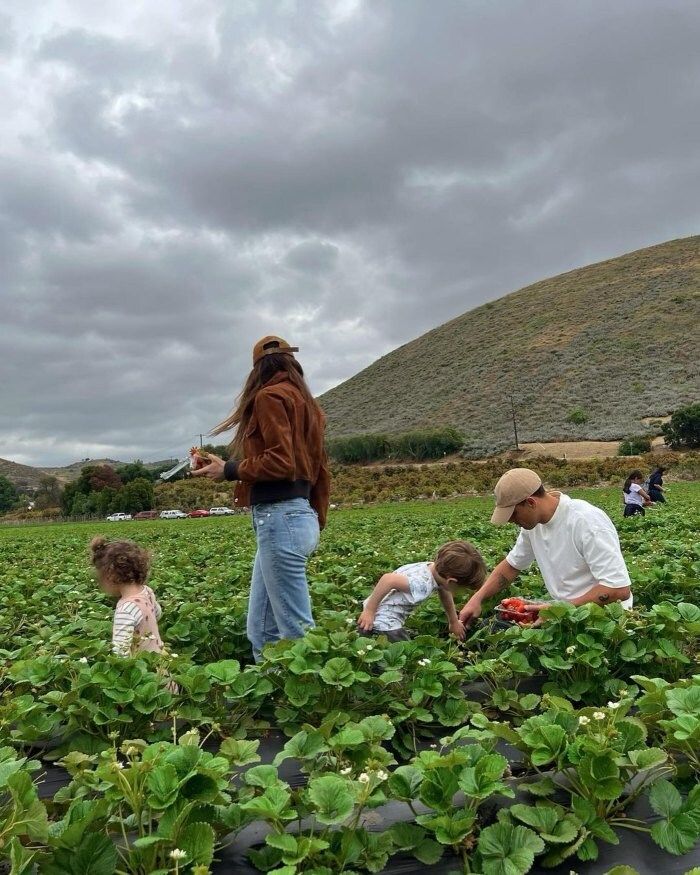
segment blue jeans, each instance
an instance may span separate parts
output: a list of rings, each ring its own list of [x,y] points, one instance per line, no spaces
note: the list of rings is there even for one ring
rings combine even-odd
[[[260,662],[262,649],[265,644],[283,639],[294,639],[302,637],[306,629],[314,627],[306,573],[306,560],[318,545],[320,531],[317,515],[306,498],[295,498],[286,501],[256,504],[252,509],[252,520],[257,542],[247,615],[247,636],[252,646],[255,661]]]

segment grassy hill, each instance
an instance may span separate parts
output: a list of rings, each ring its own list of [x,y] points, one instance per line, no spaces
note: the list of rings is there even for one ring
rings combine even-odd
[[[107,465],[114,468],[127,464],[122,461],[110,459],[92,459],[76,462],[66,466],[42,468],[24,465],[10,460],[0,458],[0,474],[10,480],[18,488],[35,488],[39,486],[42,478],[48,476],[53,476],[63,485],[78,479],[84,467]],[[143,464],[147,469],[154,470],[175,464],[176,459],[157,461]]]
[[[520,441],[614,439],[655,430],[648,418],[660,417],[700,397],[700,236],[664,243],[547,279],[467,312],[391,352],[319,399],[327,415],[329,437],[369,432],[397,432],[444,425],[459,427],[475,447],[487,452],[512,442],[513,429],[509,395],[514,398]]]

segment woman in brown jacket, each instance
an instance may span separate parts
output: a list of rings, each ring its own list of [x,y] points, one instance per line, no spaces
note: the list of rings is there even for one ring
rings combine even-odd
[[[192,473],[196,476],[237,481],[234,500],[238,507],[251,506],[257,545],[247,614],[247,635],[251,643],[255,660],[260,662],[263,645],[277,640],[300,638],[313,624],[305,563],[318,544],[320,530],[324,527],[328,508],[330,479],[324,446],[324,416],[305,383],[302,368],[293,355],[297,350],[278,337],[268,336],[258,342],[253,349],[253,367],[232,414],[211,431],[215,434],[237,427],[231,446],[231,458],[226,462],[210,454],[208,464]]]

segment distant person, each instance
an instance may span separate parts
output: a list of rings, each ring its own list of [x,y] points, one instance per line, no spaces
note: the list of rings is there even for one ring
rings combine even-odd
[[[645,515],[645,507],[652,504],[649,494],[644,490],[643,486],[644,478],[642,472],[634,469],[628,477],[623,486],[624,517],[628,517],[636,515]]]
[[[484,601],[495,596],[512,584],[520,573],[536,561],[551,599],[578,605],[593,602],[603,606],[618,600],[626,610],[632,607],[631,581],[621,551],[618,535],[613,523],[604,511],[584,500],[571,498],[564,493],[546,490],[537,472],[524,468],[515,468],[505,473],[495,486],[496,507],[490,521],[496,525],[511,523],[521,528],[515,545],[505,558],[496,566],[479,590],[473,595],[459,613],[459,619],[467,626],[480,616]],[[537,613],[544,605],[529,606],[527,610]]]
[[[653,502],[666,503],[666,500],[663,488],[663,475],[665,470],[662,466],[658,466],[651,474],[648,481],[648,491],[649,497]]]
[[[329,502],[330,477],[324,444],[324,415],[305,382],[303,369],[293,354],[299,350],[278,337],[268,335],[254,345],[252,358],[253,366],[232,414],[211,431],[215,435],[236,427],[229,462],[207,453],[208,463],[191,473],[215,480],[237,481],[234,502],[238,508],[250,506],[257,543],[247,614],[247,633],[256,663],[261,660],[263,645],[283,639],[299,639],[314,623],[306,574],[306,562],[318,545],[320,531],[325,525]]]
[[[460,585],[476,590],[483,582],[486,575],[485,563],[479,551],[468,542],[459,540],[449,542],[440,547],[434,560],[408,564],[382,576],[365,602],[357,623],[359,633],[366,636],[384,635],[391,641],[410,640],[410,635],[404,627],[406,621],[414,609],[436,591],[447,616],[450,632],[461,640],[465,637],[465,629],[458,617],[454,601],[454,593]]]
[[[113,652],[121,656],[132,656],[141,651],[163,652],[163,643],[160,637],[158,626],[162,611],[153,591],[146,583],[150,568],[151,561],[149,552],[130,540],[108,542],[104,537],[97,536],[90,543],[91,561],[97,572],[99,584],[106,594],[118,598],[113,621],[112,644]]]

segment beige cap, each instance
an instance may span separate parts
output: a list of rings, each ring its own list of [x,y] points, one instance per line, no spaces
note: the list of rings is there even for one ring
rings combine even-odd
[[[503,525],[509,521],[517,504],[534,494],[543,484],[538,474],[530,469],[524,468],[515,468],[507,472],[500,478],[495,487],[494,492],[496,500],[496,507],[491,518],[492,524]]]
[[[291,346],[284,340],[277,336],[265,336],[256,343],[253,350],[253,364],[255,365],[259,360],[268,355],[275,354],[285,354],[294,357],[293,353],[299,351],[299,348]]]

